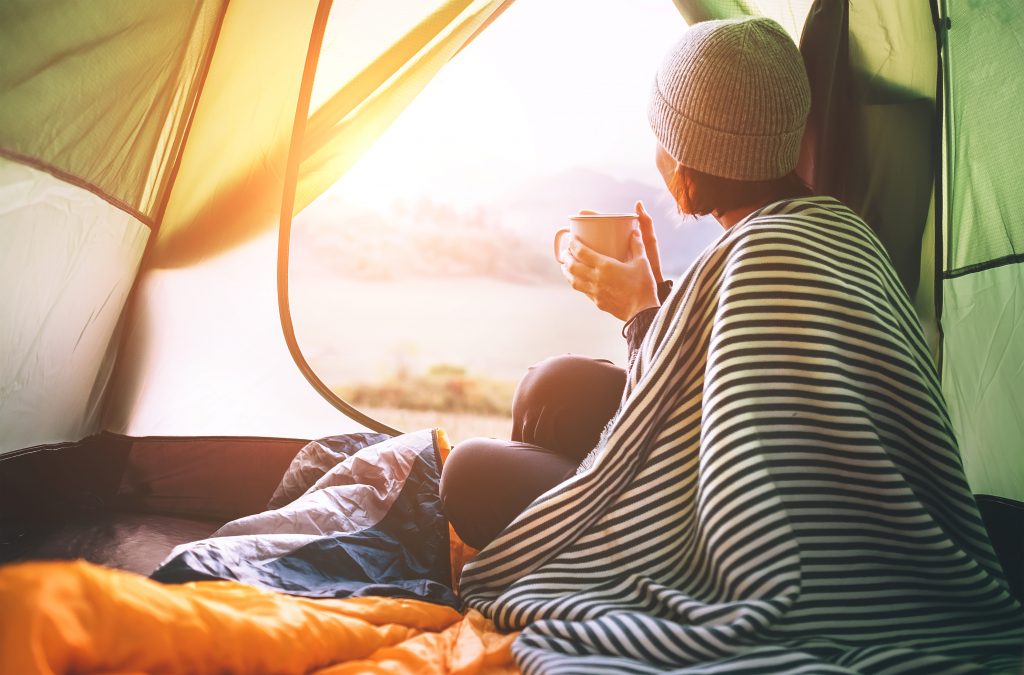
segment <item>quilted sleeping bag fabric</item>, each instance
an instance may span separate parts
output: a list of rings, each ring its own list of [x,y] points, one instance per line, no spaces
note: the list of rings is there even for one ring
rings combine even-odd
[[[516,673],[509,650],[513,635],[500,634],[477,612],[464,616],[450,607],[416,600],[372,597],[326,600],[295,597],[228,581],[165,585],[138,575],[78,561],[15,564],[0,568],[0,673],[24,675],[126,672],[169,673],[374,673]]]
[[[308,597],[335,598],[371,595],[412,598],[442,603],[459,609],[459,601],[451,587],[448,523],[441,512],[438,490],[441,462],[448,445],[441,430],[427,429],[390,438],[358,438],[359,442],[373,442],[361,448],[351,443],[344,452],[337,452],[310,473],[307,449],[322,454],[330,439],[313,442],[296,458],[281,485],[294,487],[299,481],[288,481],[297,466],[304,471],[303,481],[313,483],[291,501],[279,507],[229,522],[208,538],[177,546],[151,577],[169,583],[219,579],[237,581],[263,588]]]

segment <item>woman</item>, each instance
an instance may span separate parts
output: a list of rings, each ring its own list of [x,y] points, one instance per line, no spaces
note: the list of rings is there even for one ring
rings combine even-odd
[[[648,115],[658,143],[657,165],[684,213],[712,213],[726,230],[667,294],[649,218],[638,205],[642,232],[627,263],[612,262],[574,240],[562,271],[574,287],[623,320],[632,356],[627,373],[606,362],[570,357],[548,360],[528,372],[515,395],[513,440],[474,439],[458,445],[445,466],[441,483],[443,506],[455,530],[471,545],[487,547],[464,569],[461,591],[466,603],[506,628],[523,630],[513,650],[525,671],[647,672],[696,666],[760,672],[980,672],[1014,667],[1024,635],[1021,607],[1009,594],[962,469],[933,364],[911,305],[879,240],[856,214],[832,198],[811,196],[793,175],[811,97],[800,54],[781,27],[766,18],[696,23],[670,53],[657,74]]]
[[[694,60],[705,42],[715,37],[709,33],[686,50],[679,50],[664,65],[651,103],[650,120],[658,140],[655,164],[683,214],[712,215],[727,230],[759,207],[782,200],[811,194],[794,172],[810,100],[807,78],[795,47],[784,33],[766,42],[765,48],[778,53],[757,55],[758,60],[772,59],[779,66],[768,78],[752,69],[725,82],[716,81],[719,60]],[[530,368],[513,398],[513,429],[511,442],[476,437],[460,444],[446,466],[442,480],[442,497],[447,515],[464,542],[481,549],[535,498],[575,473],[616,410],[622,397],[626,374],[610,362],[571,355],[552,358]],[[641,230],[635,234],[630,257],[625,263],[597,253],[577,239],[571,242],[562,272],[572,287],[590,297],[597,307],[626,322],[623,329],[631,360],[673,283],[663,279],[653,222],[639,201],[635,206]],[[702,78],[719,91],[686,96],[681,88]],[[705,115],[712,124],[737,129],[733,136],[684,122]],[[718,106],[707,106],[704,97],[717,94]],[[757,133],[759,146],[747,139]],[[741,25],[761,26],[757,21]]]

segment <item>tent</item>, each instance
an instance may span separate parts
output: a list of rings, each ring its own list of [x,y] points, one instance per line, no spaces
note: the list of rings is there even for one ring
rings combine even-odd
[[[194,504],[173,511],[223,519],[266,500],[259,481],[276,483],[301,439],[381,426],[335,400],[341,413],[310,388],[290,358],[278,324],[275,262],[225,273],[229,250],[272,228],[332,183],[455,53],[504,9],[501,2],[400,3],[382,17],[369,3],[254,3],[246,2],[58,4],[7,3],[3,9],[3,235],[3,393],[0,416],[5,542],[19,542],[28,525],[53,508],[75,512],[109,492],[103,485],[128,474],[144,444],[175,467],[191,466],[210,489],[217,484],[210,466],[229,467],[240,457],[268,474],[249,483],[255,502],[242,508]],[[239,293],[261,298],[259,316],[232,314]],[[266,357],[246,362],[235,356],[240,335]],[[159,488],[148,484],[144,491],[157,500],[179,501],[184,494]],[[210,278],[243,280],[238,286],[210,288]],[[317,61],[333,64],[318,78]],[[287,234],[280,259],[287,265]]]
[[[0,461],[0,560],[77,556],[146,572],[175,544],[206,535],[222,521],[260,510],[305,439],[361,430],[396,431],[337,398],[309,366],[291,327],[288,290],[290,219],[345,173],[442,67],[502,13],[512,0],[454,0],[375,2],[198,0],[194,3],[12,0],[0,7]],[[815,95],[800,170],[817,190],[839,196],[864,216],[888,247],[932,344],[967,474],[1017,595],[1021,594],[1024,552],[1019,536],[1024,494],[1024,194],[1018,157],[1024,154],[1024,82],[1023,13],[1014,0],[865,0],[675,0],[687,22],[758,12],[779,19],[801,43]],[[258,269],[231,258],[255,233],[279,230],[277,260],[268,257]],[[237,311],[238,294],[260,298],[258,316]],[[235,347],[242,339],[263,356],[242,358]]]

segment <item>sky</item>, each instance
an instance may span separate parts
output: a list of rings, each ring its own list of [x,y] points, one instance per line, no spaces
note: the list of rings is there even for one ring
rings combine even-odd
[[[369,205],[391,202],[400,190],[404,199],[422,196],[467,207],[479,204],[534,175],[545,175],[573,167],[584,167],[614,176],[661,184],[654,165],[655,142],[646,120],[646,106],[654,73],[664,53],[678,40],[687,27],[670,0],[517,0],[483,33],[448,64],[370,150],[329,192]]]

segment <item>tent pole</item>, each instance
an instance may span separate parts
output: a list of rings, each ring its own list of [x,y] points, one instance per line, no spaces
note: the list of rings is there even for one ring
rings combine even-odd
[[[944,0],[930,0],[930,4],[936,40],[936,73],[935,118],[933,139],[935,164],[934,169],[934,221],[933,225],[934,251],[934,266],[933,297],[935,317],[935,324],[938,335],[936,350],[936,369],[941,381],[943,367],[944,345],[944,334],[942,320],[942,304],[944,273],[946,268],[945,259],[945,203],[944,178],[947,152],[944,141],[946,110],[944,53],[949,19],[944,9]]]
[[[319,56],[333,0],[320,0],[311,32],[310,42],[300,88],[287,161],[280,221],[277,266],[277,281],[279,316],[283,334],[293,360],[305,378],[322,397],[346,416],[372,430],[394,436],[403,433],[378,421],[359,411],[335,394],[319,377],[310,366],[297,342],[291,317],[289,298],[289,262],[291,225],[305,130]]]

